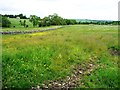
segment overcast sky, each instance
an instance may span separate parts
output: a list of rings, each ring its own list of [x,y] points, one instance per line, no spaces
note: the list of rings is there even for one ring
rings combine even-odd
[[[64,18],[81,19],[90,19],[107,20],[118,20],[118,1],[120,0],[1,0],[0,3],[0,13],[3,14],[18,14],[22,13],[27,16],[32,15],[36,15],[41,17],[42,18],[51,14],[56,13],[60,16]]]

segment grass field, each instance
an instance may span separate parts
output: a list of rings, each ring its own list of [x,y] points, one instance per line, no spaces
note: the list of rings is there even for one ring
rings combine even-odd
[[[2,38],[2,54],[3,52],[2,59],[2,67],[3,71],[2,76],[3,82],[3,88],[8,88],[12,87],[21,88],[29,88],[33,86],[42,85],[42,84],[51,80],[57,80],[55,79],[65,78],[66,76],[70,76],[72,72],[75,67],[80,65],[81,64],[85,70],[89,62],[93,62],[93,65],[94,63],[96,69],[89,74],[84,74],[80,80],[79,79],[80,84],[76,87],[81,88],[114,88],[118,87],[118,55],[111,54],[109,48],[113,47],[117,49],[119,49],[118,44],[118,31],[117,26],[93,25],[74,25],[72,26],[67,26],[63,28],[53,31],[29,34],[19,35],[3,35]]]
[[[17,28],[25,27],[20,25],[20,19],[23,23],[24,20],[26,20],[26,24],[30,27],[33,27],[32,23],[28,20],[30,19],[22,19],[12,18],[8,18],[8,19],[11,23],[11,27],[15,26]]]

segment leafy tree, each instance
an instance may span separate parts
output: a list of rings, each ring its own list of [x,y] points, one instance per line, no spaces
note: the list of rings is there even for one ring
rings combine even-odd
[[[55,13],[56,14],[50,15],[49,16],[42,18],[44,19],[41,19],[39,23],[39,27],[44,26],[57,25],[66,25],[66,22],[64,18],[63,20],[63,18],[59,16]]]
[[[53,15],[49,15],[48,17],[44,17],[43,20],[42,18],[39,24],[39,27],[44,26],[57,25],[68,25],[72,24],[70,25],[77,24],[76,20],[72,19],[64,19],[56,14],[55,12]]]
[[[77,24],[76,20],[72,19],[65,19],[67,25],[72,25]]]
[[[34,23],[33,24],[33,27],[37,26],[39,23],[40,19],[41,18],[36,16],[36,15],[30,15],[30,20],[29,18],[30,22]]]
[[[48,17],[43,17],[45,18],[41,19],[41,23],[40,21],[41,26],[50,26],[51,24],[50,18]],[[40,25],[39,24],[39,26],[40,26]]]
[[[2,27],[10,27],[11,23],[7,18],[8,17],[2,17]]]
[[[63,21],[62,23],[63,19],[64,18],[62,18],[55,13],[52,15],[51,16],[51,22],[52,20],[51,24],[54,25],[62,25]]]

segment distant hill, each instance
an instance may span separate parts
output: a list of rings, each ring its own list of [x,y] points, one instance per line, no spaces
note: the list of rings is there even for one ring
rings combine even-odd
[[[112,22],[112,20],[97,20],[85,19],[74,19],[78,22],[107,22],[105,21],[109,22]]]

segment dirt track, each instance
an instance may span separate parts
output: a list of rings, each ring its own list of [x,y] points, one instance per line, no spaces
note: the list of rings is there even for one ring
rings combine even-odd
[[[94,59],[97,60],[95,59],[97,58],[92,58],[93,60],[90,60],[89,62],[82,64],[81,64],[74,68],[71,75],[66,77],[67,78],[63,78],[53,81],[49,81],[48,83],[46,80],[46,83],[42,84],[42,86],[33,87],[29,90],[72,90],[82,85],[83,84],[85,83],[81,82],[81,81],[84,76],[85,75],[89,75],[100,66],[94,63],[94,60]]]

